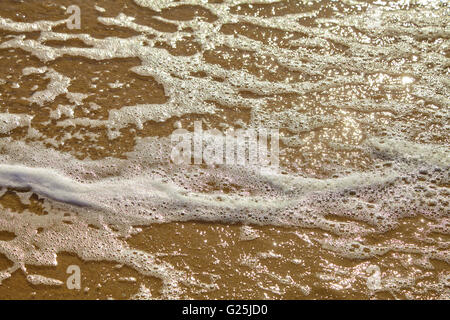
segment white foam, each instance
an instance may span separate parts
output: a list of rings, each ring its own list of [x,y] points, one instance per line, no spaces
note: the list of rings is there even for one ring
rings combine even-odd
[[[59,280],[47,277],[45,277],[41,275],[34,274],[32,275],[27,275],[27,279],[31,284],[35,285],[39,285],[58,286],[62,286],[63,284],[63,282]]]
[[[10,132],[10,131],[19,127],[24,127],[29,126],[33,118],[34,117],[29,115],[23,114],[0,113],[0,134],[5,134]]]
[[[0,49],[23,49],[49,66],[24,68],[22,80],[32,74],[51,80],[48,87],[25,98],[28,102],[45,108],[62,94],[73,105],[60,105],[49,114],[64,135],[48,137],[43,129],[32,125],[33,116],[0,112],[0,135],[19,127],[28,127],[27,143],[8,137],[0,139],[0,195],[8,188],[22,189],[21,201],[28,204],[33,193],[41,197],[46,215],[38,216],[27,210],[18,215],[5,208],[0,211],[0,229],[15,233],[13,241],[0,241],[0,252],[13,262],[13,267],[0,272],[0,282],[28,264],[55,266],[58,252],[73,252],[85,260],[112,261],[134,268],[143,274],[162,278],[164,297],[181,297],[184,283],[212,291],[216,285],[197,281],[151,254],[130,249],[123,239],[140,231],[139,226],[162,222],[195,220],[242,223],[241,240],[255,240],[259,235],[251,224],[266,225],[301,226],[329,231],[334,236],[319,241],[323,247],[350,259],[367,259],[393,252],[410,252],[449,262],[449,253],[431,246],[415,247],[403,243],[368,245],[353,239],[394,229],[401,218],[419,214],[436,222],[430,230],[447,233],[449,152],[447,140],[442,134],[448,126],[448,57],[448,9],[425,5],[420,9],[397,10],[395,3],[383,7],[351,0],[345,3],[372,10],[315,19],[318,24],[307,27],[297,22],[304,17],[314,18],[320,11],[313,9],[298,13],[271,17],[231,14],[231,8],[255,1],[233,0],[220,2],[134,0],[137,4],[157,11],[184,4],[200,5],[218,18],[211,22],[198,18],[182,21],[153,17],[177,26],[178,32],[163,32],[139,23],[132,16],[98,17],[99,24],[133,30],[141,35],[127,38],[109,37],[98,39],[89,34],[52,32],[52,28],[66,21],[23,23],[0,17],[0,29],[18,32],[42,31],[39,39],[26,39],[25,35],[5,37],[0,44]],[[245,108],[249,114],[248,122],[238,121],[241,127],[283,128],[282,142],[318,168],[323,164],[322,158],[333,158],[333,152],[362,153],[369,159],[362,169],[351,168],[337,160],[330,167],[337,175],[324,178],[312,177],[305,172],[283,168],[282,173],[262,170],[253,166],[178,167],[170,163],[170,137],[135,138],[136,144],[126,159],[108,158],[94,161],[75,151],[71,154],[55,151],[47,146],[58,148],[71,138],[94,142],[102,136],[93,129],[104,127],[111,142],[121,137],[121,129],[134,125],[138,131],[145,129],[149,121],[161,122],[191,114],[220,115],[217,104],[230,108]],[[52,62],[64,56],[81,57],[98,61],[120,58],[139,58],[142,64],[129,70],[140,77],[152,77],[163,87],[167,102],[159,104],[124,105],[113,109],[90,102],[90,110],[109,109],[107,118],[74,117],[76,109],[89,95],[70,91],[72,79],[50,67]],[[268,82],[260,73],[243,68],[238,70],[207,63],[203,52],[224,47],[259,62],[254,67],[262,72],[286,72],[286,78]],[[278,46],[274,38],[264,42],[239,34],[225,34],[220,31],[224,25],[241,23],[278,30],[291,47]],[[191,37],[202,49],[191,56],[174,56],[156,44],[162,42],[173,48],[177,42]],[[52,47],[45,43],[52,41],[79,40],[90,47]],[[242,259],[251,267],[264,258],[280,258],[277,254],[270,252]],[[58,280],[28,274],[30,283],[59,285]],[[127,90],[124,83],[118,81],[107,84],[114,91]],[[291,284],[291,279],[268,274],[276,283]],[[137,297],[152,298],[151,292],[142,286]],[[412,284],[406,280],[399,284],[384,284],[387,289]],[[89,133],[71,132],[68,128],[85,127]],[[370,90],[387,93],[376,100]],[[257,98],[245,98],[241,91],[253,92]],[[295,285],[307,295],[310,287]],[[285,95],[296,96],[288,103],[283,100]],[[328,216],[343,217],[343,223]],[[300,33],[294,40],[289,33]],[[303,237],[310,245],[315,240]],[[15,87],[24,88],[20,80]],[[0,80],[1,86],[10,80]],[[257,1],[267,4],[275,1]]]

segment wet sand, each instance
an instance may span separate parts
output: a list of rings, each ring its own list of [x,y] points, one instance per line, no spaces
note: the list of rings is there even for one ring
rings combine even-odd
[[[133,247],[150,252],[156,252],[161,260],[169,262],[181,270],[185,270],[208,283],[212,278],[216,278],[217,289],[211,292],[204,292],[197,288],[189,288],[186,297],[197,299],[406,299],[440,299],[440,291],[431,289],[419,295],[417,291],[432,284],[434,278],[448,272],[448,265],[438,260],[431,260],[433,269],[429,270],[420,265],[420,255],[392,253],[377,258],[358,260],[345,259],[303,239],[318,238],[317,232],[308,229],[292,228],[254,227],[261,237],[250,241],[239,241],[241,227],[219,224],[193,223],[159,224],[148,228],[140,234],[126,241]],[[31,285],[22,272],[18,271],[0,287],[0,293],[3,299],[135,299],[143,284],[147,289],[142,298],[158,299],[161,282],[158,278],[144,277],[134,270],[111,262],[85,262],[73,255],[65,253],[58,255],[58,267],[43,267],[27,266],[28,272],[63,280],[68,278],[66,271],[69,265],[80,265],[82,277],[82,290],[69,290],[66,286],[56,287]],[[381,279],[387,283],[391,282],[392,289],[374,293],[367,288],[367,280],[370,275],[366,270],[370,265],[378,265],[381,270]],[[397,231],[418,245],[423,242],[409,232],[416,225],[424,225],[422,221],[406,220]],[[412,288],[405,284],[405,288],[397,289],[395,282],[407,281],[408,277],[418,279]],[[410,265],[404,265],[401,260],[406,259],[416,264],[413,272]],[[5,258],[1,258],[1,264],[6,264]]]
[[[360,147],[368,137],[387,137],[389,127],[401,128],[411,142],[437,145],[448,149],[449,140],[444,117],[437,117],[434,107],[448,110],[448,105],[437,99],[424,102],[406,85],[398,89],[399,83],[408,82],[410,75],[399,71],[362,74],[365,83],[338,84],[303,95],[296,92],[264,93],[240,87],[239,94],[247,103],[227,105],[222,101],[207,101],[216,108],[214,113],[189,112],[163,120],[147,120],[142,124],[130,122],[120,127],[118,136],[112,140],[107,126],[69,122],[83,117],[95,121],[107,121],[111,110],[142,104],[164,105],[171,98],[159,79],[131,71],[143,63],[138,57],[97,59],[69,53],[44,61],[28,50],[23,48],[0,48],[0,78],[7,80],[0,85],[0,113],[33,115],[29,126],[21,126],[4,133],[0,129],[0,137],[28,143],[43,142],[46,148],[70,154],[76,159],[101,161],[109,157],[123,159],[135,149],[139,138],[168,137],[178,125],[192,131],[194,122],[200,120],[206,128],[223,128],[225,124],[243,128],[254,125],[255,115],[247,101],[265,100],[265,112],[275,117],[294,108],[308,120],[303,123],[289,124],[289,117],[280,120],[280,133],[286,140],[280,141],[282,171],[299,173],[307,178],[330,179],[342,174],[335,166],[358,172],[370,172],[381,167],[395,167],[396,160],[385,154],[374,154]],[[206,290],[203,285],[181,283],[181,298],[208,299],[449,299],[450,285],[448,215],[448,179],[436,182],[437,193],[447,201],[437,200],[439,214],[430,217],[417,211],[405,214],[386,229],[350,215],[340,214],[324,206],[326,222],[353,226],[370,232],[358,234],[344,235],[331,228],[259,225],[243,223],[187,221],[132,226],[135,233],[117,237],[130,248],[147,252],[198,282],[212,285]],[[0,283],[0,299],[161,299],[162,279],[146,275],[117,261],[84,261],[74,252],[58,252],[55,265],[25,264]],[[104,14],[89,1],[20,1],[6,0],[0,3],[0,17],[20,22],[55,21],[68,18],[60,6],[79,5],[82,13],[82,30],[68,30],[64,24],[52,28],[54,32],[69,34],[87,34],[96,39],[115,37],[124,39],[145,34],[151,39],[156,35],[99,22],[98,16],[115,17],[122,13],[135,18],[133,22],[163,33],[192,32],[177,29],[178,23],[198,17],[206,23],[215,21],[215,15],[200,5],[182,5],[157,11],[142,7],[132,1],[96,1],[95,5],[105,9]],[[152,44],[157,48],[164,49],[175,57],[189,57],[201,51],[206,64],[232,71],[240,70],[270,83],[317,83],[330,77],[350,77],[358,73],[347,65],[330,63],[319,72],[300,72],[255,51],[223,46],[206,50],[193,35],[171,43],[162,41]],[[245,37],[265,45],[294,51],[302,46],[315,54],[336,55],[351,59],[353,54],[344,41],[294,42],[309,36],[286,25],[284,30],[245,22],[225,23],[219,33]],[[297,1],[284,1],[275,3],[234,5],[230,10],[233,15],[273,17],[314,11],[313,17],[304,16],[299,23],[303,27],[322,27],[320,19],[366,12],[368,0],[361,8],[343,2],[323,1],[307,6]],[[66,94],[59,94],[42,105],[24,99],[47,87],[52,80],[39,74],[24,75],[22,69],[47,67],[71,79],[68,91],[88,95],[67,113],[55,113],[61,106],[74,104]],[[18,215],[31,214],[37,218],[49,215],[43,195],[32,193],[29,205],[19,198],[31,190],[10,189],[0,197],[0,208]],[[371,49],[398,42],[401,34],[380,36],[379,43],[371,35],[351,27],[340,26],[335,33],[371,43]],[[209,184],[192,185],[192,190],[202,193],[252,195],[251,187],[233,186],[225,188],[212,179]],[[52,39],[42,42],[53,48],[90,48],[89,42],[74,38],[65,41]],[[69,265],[78,265],[81,271],[81,290],[69,290],[65,283],[69,275],[66,271]],[[26,40],[39,39],[40,31],[17,32],[0,28],[0,44],[22,33]],[[355,240],[359,245],[352,250],[363,252],[357,257],[325,243]],[[60,286],[33,285],[25,276],[37,274],[62,281]],[[393,99],[416,107],[405,113],[398,112],[385,103]],[[394,65],[401,59],[412,64],[415,57],[396,57],[390,52],[383,59]],[[369,97],[375,106],[358,109],[352,101]],[[15,264],[0,251],[0,270],[5,270]],[[198,72],[190,76],[222,83],[225,79]],[[449,43],[448,32],[422,42]],[[16,234],[0,230],[0,241],[15,241]],[[374,291],[367,282],[380,279],[381,287]],[[372,254],[370,247],[391,248],[379,254]],[[77,210],[66,213],[69,218],[77,219]],[[436,53],[449,60],[448,50]],[[112,176],[121,172],[120,168],[104,174]],[[89,224],[86,230],[98,230],[99,226]],[[302,143],[290,142],[289,138],[298,138]],[[377,81],[388,82],[377,89]],[[448,98],[448,90],[438,94]],[[30,127],[40,135],[30,135]],[[71,222],[55,219],[55,224]],[[424,131],[430,132],[429,136],[420,135]],[[349,199],[355,195],[347,190]],[[66,119],[69,125],[60,125]]]
[[[318,230],[303,228],[287,228],[263,226],[251,226],[190,222],[184,223],[156,224],[150,227],[144,227],[142,232],[126,240],[130,247],[156,254],[161,261],[165,261],[207,283],[215,283],[215,290],[207,291],[194,287],[188,287],[185,298],[204,299],[420,299],[442,299],[441,293],[442,287],[435,285],[435,280],[448,274],[448,263],[433,259],[430,266],[419,253],[392,252],[369,259],[348,259],[323,248],[317,241],[334,235]],[[58,265],[54,267],[26,266],[28,274],[38,274],[63,281],[65,285],[57,286],[33,285],[28,282],[25,273],[18,271],[0,285],[0,294],[3,299],[160,299],[161,279],[147,277],[127,266],[111,262],[87,262],[70,253],[62,253],[57,256]],[[368,244],[379,244],[393,239],[401,239],[412,246],[422,246],[438,241],[450,241],[448,234],[430,233],[425,239],[418,230],[425,230],[433,223],[421,217],[401,220],[395,231],[365,237],[361,242]],[[81,268],[81,290],[68,289],[65,283],[70,275],[66,271],[71,264]],[[373,273],[368,270],[369,266],[380,267],[380,276],[385,288],[377,292],[369,289],[368,280]],[[17,209],[23,207],[14,196],[2,196],[0,202],[3,206]],[[1,269],[10,266],[10,262],[4,256],[0,256]],[[8,240],[7,235],[0,233],[2,240]],[[31,211],[39,212],[36,204]]]

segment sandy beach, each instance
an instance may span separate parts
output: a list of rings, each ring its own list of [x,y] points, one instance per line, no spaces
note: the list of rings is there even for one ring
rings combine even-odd
[[[71,0],[0,1],[0,299],[450,299],[449,137],[450,11],[447,1],[261,1],[231,0],[225,1]]]

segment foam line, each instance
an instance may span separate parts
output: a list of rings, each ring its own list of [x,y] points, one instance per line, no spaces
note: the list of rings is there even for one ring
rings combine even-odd
[[[15,166],[11,165],[0,165],[0,186],[11,188],[24,189],[29,189],[38,194],[49,198],[53,200],[81,207],[90,207],[94,205],[90,202],[85,200],[79,195],[89,192],[90,188],[85,185],[76,182],[59,174],[51,169],[33,168],[29,168],[19,165]]]

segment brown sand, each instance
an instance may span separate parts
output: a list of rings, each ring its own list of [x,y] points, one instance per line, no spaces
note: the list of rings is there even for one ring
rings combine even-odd
[[[259,237],[253,240],[240,240],[242,225],[188,222],[182,223],[158,224],[143,228],[142,232],[126,240],[131,247],[157,254],[159,258],[207,283],[214,281],[218,286],[217,290],[206,292],[194,287],[187,289],[187,297],[203,299],[297,299],[438,298],[442,292],[421,289],[448,272],[448,263],[431,259],[432,268],[420,264],[421,256],[415,253],[401,253],[393,251],[378,257],[367,259],[346,259],[329,250],[323,249],[318,240],[336,235],[315,229],[252,226]],[[239,119],[248,124],[250,114],[245,105],[232,109],[224,107],[221,113],[214,115],[191,114],[182,118],[174,117],[162,123],[148,122],[142,131],[131,125],[121,130],[122,136],[111,142],[107,137],[105,128],[75,127],[61,128],[44,123],[49,119],[49,110],[54,110],[58,105],[67,103],[66,98],[59,96],[44,109],[19,99],[30,96],[31,86],[38,85],[41,91],[49,82],[35,75],[20,79],[21,69],[31,66],[49,66],[73,79],[70,92],[95,93],[84,101],[85,105],[94,102],[102,107],[88,115],[94,119],[105,119],[110,109],[142,103],[162,103],[167,101],[162,86],[151,77],[141,77],[129,71],[131,67],[140,65],[139,59],[117,59],[97,61],[79,57],[66,56],[45,64],[21,49],[9,50],[2,49],[0,53],[0,75],[4,78],[10,75],[9,82],[21,82],[21,87],[13,92],[6,86],[0,86],[0,111],[14,113],[26,113],[35,116],[31,125],[50,138],[60,139],[65,132],[100,133],[98,141],[88,143],[72,138],[56,148],[83,158],[102,159],[108,156],[125,157],[124,153],[133,150],[135,136],[168,136],[173,130],[174,122],[179,121],[189,130],[195,120],[203,119],[207,127],[214,128],[226,117],[232,121]],[[130,299],[145,284],[154,299],[159,297],[160,280],[142,276],[135,270],[109,262],[86,262],[69,253],[60,253],[57,267],[26,266],[28,273],[48,276],[65,282],[68,276],[66,270],[69,265],[79,265],[82,273],[82,290],[70,290],[65,287],[32,286],[22,271],[17,271],[0,285],[0,299]],[[345,161],[349,168],[370,168],[371,158],[362,152],[342,150],[338,152],[323,143],[323,135],[337,135],[345,129],[341,122],[331,127],[322,127],[315,130],[310,141],[301,151],[293,150],[282,161],[283,166],[300,170],[314,177],[326,177],[332,174],[328,166],[333,160]],[[108,10],[105,16],[115,17],[122,12],[136,17],[135,23],[149,25],[160,31],[175,32],[175,26],[155,19],[157,15],[176,20],[190,19],[194,16],[215,19],[208,11],[194,5],[165,10],[158,14],[126,0],[114,1],[100,0],[95,3]],[[257,58],[245,52],[222,48],[204,54],[207,61],[229,69],[244,69],[271,82],[290,77],[296,81],[321,79],[284,69],[272,74],[269,67],[259,69]],[[432,222],[420,217],[401,220],[395,230],[360,239],[366,243],[381,244],[390,239],[399,239],[412,245],[426,246],[434,240],[449,241],[449,234],[429,234],[424,237],[420,230],[424,230]],[[22,3],[11,0],[3,0],[0,4],[0,16],[18,21],[56,20],[66,18],[56,6],[51,6],[52,1],[29,1]],[[58,5],[79,5],[83,13],[83,29],[79,31],[58,27],[53,31],[72,33],[87,33],[96,38],[133,36],[138,33],[129,29],[104,26],[95,19],[98,14],[90,1],[72,0],[60,0]],[[367,289],[368,274],[366,270],[369,265],[379,266],[384,281],[413,277],[417,280],[413,286],[374,293]],[[286,32],[274,29],[263,30],[250,25],[226,25],[221,32],[228,34],[236,32],[266,43],[274,40],[278,46],[290,46],[281,40]],[[298,97],[294,95],[284,95],[272,102],[274,111],[289,107],[300,100],[310,104],[309,114],[333,115],[334,109],[315,105],[311,97]],[[10,190],[0,201],[1,207],[13,209],[19,214],[26,209],[38,214],[45,214],[36,195],[30,206],[22,204],[16,194],[24,190]],[[270,5],[244,6],[239,10],[270,15],[273,9],[278,14],[299,12],[294,0]],[[172,55],[190,55],[199,49],[198,44],[187,41],[167,48]],[[46,44],[53,46],[84,47],[83,43],[72,40],[63,42],[54,41]],[[26,138],[27,129],[19,128],[6,135],[18,140]],[[376,114],[377,121],[412,121],[385,114]],[[130,83],[130,87],[124,90],[110,88],[106,85],[116,81]],[[97,72],[107,72],[98,80],[96,89],[90,89],[88,85]],[[0,254],[0,271],[10,265],[10,261]],[[15,237],[0,230],[0,239],[6,241]],[[5,40],[12,32],[0,31],[0,42]],[[75,117],[84,117],[83,108],[76,108]],[[377,128],[366,126],[363,133],[373,133]],[[347,48],[335,43],[334,50],[341,52]],[[33,32],[25,34],[30,40],[40,34]],[[305,155],[313,146],[320,151]],[[332,14],[325,9],[320,14],[325,17]],[[302,23],[307,26],[314,23],[306,18]],[[242,92],[249,97],[259,98],[250,92]],[[306,35],[292,33],[292,37],[298,38]],[[349,110],[349,118],[358,112]],[[357,143],[349,138],[347,144]],[[330,217],[342,221],[346,218]],[[425,117],[413,114],[409,117]]]

